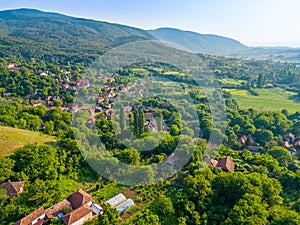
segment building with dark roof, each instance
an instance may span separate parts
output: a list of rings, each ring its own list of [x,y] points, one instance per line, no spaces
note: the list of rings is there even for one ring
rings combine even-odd
[[[6,189],[7,193],[7,195],[11,198],[15,197],[22,193],[24,190],[24,181],[17,182],[13,182],[9,181],[0,185],[0,188]]]
[[[41,207],[27,216],[23,218],[14,224],[15,225],[39,225],[44,223],[45,221],[46,213],[43,207]]]
[[[81,189],[79,189],[79,190],[68,197],[67,200],[70,202],[73,209],[77,209],[87,204],[87,205],[91,206],[93,201],[92,197],[87,193]]]
[[[68,214],[63,217],[62,220],[65,225],[79,225],[83,224],[88,220],[93,218],[93,212],[91,208],[89,207],[81,207]]]

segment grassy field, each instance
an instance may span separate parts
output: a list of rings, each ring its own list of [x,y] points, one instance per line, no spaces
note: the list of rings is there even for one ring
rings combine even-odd
[[[255,96],[251,95],[248,91],[244,90],[228,89],[224,89],[230,92],[238,103],[242,108],[252,108],[265,111],[269,110],[276,111],[285,109],[292,113],[296,112],[300,112],[300,104],[290,99],[296,93],[285,91],[281,89],[255,89],[259,96]]]
[[[53,137],[48,136],[40,133],[17,129],[15,128],[5,127],[1,127],[0,125],[0,157],[6,156],[10,154],[16,149],[22,147],[27,144],[33,143],[42,144],[51,143],[55,143],[56,139]]]

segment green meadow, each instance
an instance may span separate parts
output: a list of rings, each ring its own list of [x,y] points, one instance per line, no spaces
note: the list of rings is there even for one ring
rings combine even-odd
[[[228,89],[224,89],[230,92],[238,103],[242,108],[253,108],[259,110],[267,111],[269,110],[276,111],[287,110],[291,113],[300,112],[300,106],[299,102],[296,102],[291,99],[296,93],[286,91],[278,88],[272,89],[255,89],[255,92],[258,93],[258,97],[251,94],[246,90]]]

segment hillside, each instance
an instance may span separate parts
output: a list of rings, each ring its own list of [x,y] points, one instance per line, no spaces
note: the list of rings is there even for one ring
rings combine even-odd
[[[1,42],[0,47],[2,51],[12,47],[17,42],[25,43],[27,47],[36,45],[32,50],[23,49],[22,55],[26,57],[31,57],[33,53],[37,53],[37,56],[41,58],[50,53],[54,52],[61,56],[65,55],[69,57],[73,55],[82,55],[83,53],[91,55],[101,54],[113,47],[126,43],[139,40],[154,39],[149,33],[140,29],[122,25],[85,19],[71,17],[55,13],[51,13],[30,9],[19,9],[15,10],[0,11],[0,28]],[[4,39],[8,43],[3,43]]]
[[[53,143],[57,140],[53,137],[48,136],[40,133],[24,130],[13,128],[0,126],[0,157],[2,157],[10,154],[16,149],[24,146],[25,145],[33,143],[42,144]]]
[[[243,51],[247,51],[248,47],[235,40],[228,38],[220,36],[215,35],[201,34],[193,32],[180,30],[171,28],[161,28],[156,30],[150,30],[149,33],[161,40],[174,44],[183,48],[189,51],[197,53],[202,53],[216,55],[226,55],[236,53]]]

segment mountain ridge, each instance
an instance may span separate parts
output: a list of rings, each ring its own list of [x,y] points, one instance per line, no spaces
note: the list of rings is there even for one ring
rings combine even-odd
[[[199,53],[221,55],[226,55],[239,52],[244,51],[249,49],[249,47],[234,39],[221,36],[213,34],[201,34],[196,32],[190,31],[181,30],[176,28],[171,28],[166,27],[162,28],[159,28],[155,30],[148,30],[148,32],[160,40],[173,43],[183,47],[187,50],[195,53]]]

